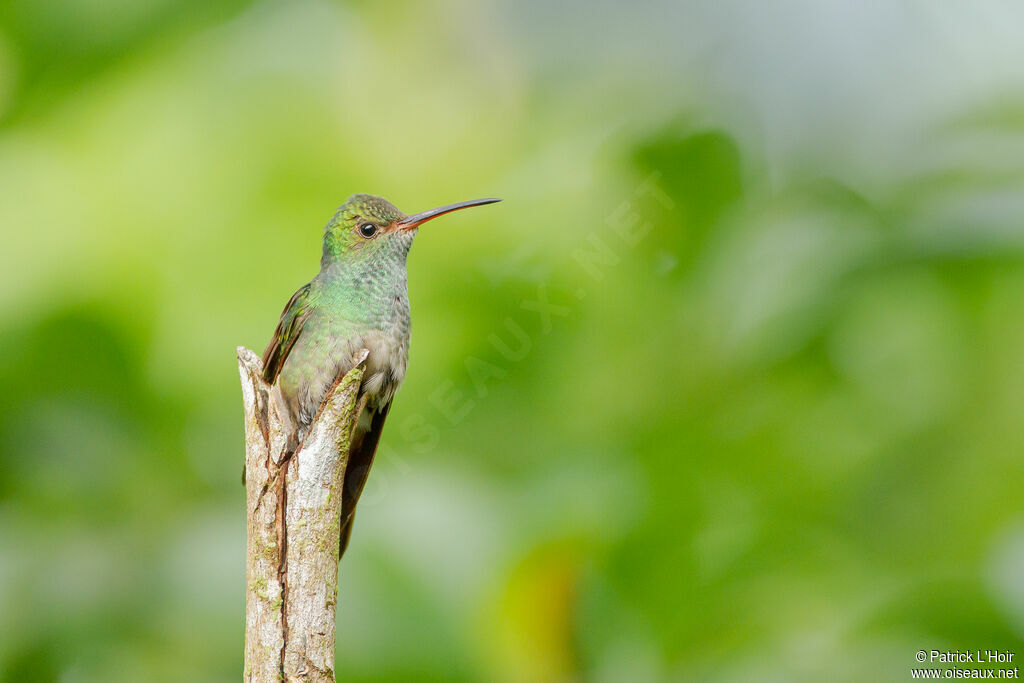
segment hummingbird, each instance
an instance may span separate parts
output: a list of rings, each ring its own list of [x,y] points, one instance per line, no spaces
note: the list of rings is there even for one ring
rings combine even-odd
[[[263,355],[263,375],[282,411],[291,451],[301,442],[333,383],[354,367],[354,354],[364,348],[369,351],[356,405],[363,406],[353,433],[343,487],[339,558],[344,552],[350,538],[356,503],[364,487],[391,403],[407,372],[411,325],[406,266],[408,253],[421,224],[450,212],[500,201],[492,198],[462,201],[407,216],[383,197],[356,193],[340,206],[325,227],[319,274],[293,294]]]

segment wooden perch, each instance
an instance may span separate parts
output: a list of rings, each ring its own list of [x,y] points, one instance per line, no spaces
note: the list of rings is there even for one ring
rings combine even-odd
[[[333,385],[301,444],[293,454],[287,450],[288,440],[276,402],[271,399],[271,387],[262,380],[263,365],[258,355],[243,347],[237,349],[244,404],[246,446],[245,469],[247,512],[246,622],[244,680],[254,682],[301,681],[334,682],[335,621],[342,490],[352,432],[358,418],[356,406],[367,350],[360,351],[355,367]]]

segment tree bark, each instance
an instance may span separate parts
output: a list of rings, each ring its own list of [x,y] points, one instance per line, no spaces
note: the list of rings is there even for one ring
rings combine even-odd
[[[333,385],[302,442],[292,454],[288,448],[288,437],[276,402],[271,397],[271,386],[262,380],[263,365],[258,355],[243,347],[237,348],[244,407],[246,447],[245,474],[247,509],[246,627],[244,667],[244,680],[253,682],[304,681],[334,681],[335,623],[339,542],[343,484],[353,426],[358,419],[357,398],[367,351],[359,352],[356,366]]]

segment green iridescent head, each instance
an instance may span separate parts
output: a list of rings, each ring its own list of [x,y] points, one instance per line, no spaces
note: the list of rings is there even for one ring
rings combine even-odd
[[[338,210],[325,228],[321,266],[325,268],[339,261],[355,261],[374,260],[383,256],[400,257],[404,260],[419,226],[428,220],[455,210],[497,202],[498,198],[473,200],[443,206],[410,216],[401,211],[382,197],[365,194],[354,194]]]

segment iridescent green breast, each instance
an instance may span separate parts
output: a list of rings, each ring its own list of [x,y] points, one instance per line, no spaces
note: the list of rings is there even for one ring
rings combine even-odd
[[[330,264],[310,283],[311,297],[316,303],[281,370],[280,385],[282,396],[296,420],[302,425],[308,425],[335,379],[351,369],[353,354],[363,348],[370,350],[362,387],[372,407],[381,408],[389,403],[405,376],[411,328],[405,260],[414,235],[393,237],[391,249],[381,249],[370,257],[351,262],[341,261]]]

